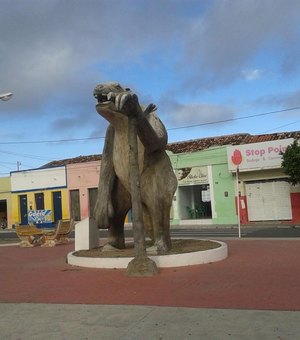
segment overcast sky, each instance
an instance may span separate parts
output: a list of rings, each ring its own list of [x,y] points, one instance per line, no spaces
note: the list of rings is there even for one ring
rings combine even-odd
[[[168,129],[169,142],[246,132],[253,134],[300,130],[300,110],[295,108],[300,106],[300,0],[294,0],[194,0],[0,0],[0,93],[13,92],[14,96],[7,102],[0,101],[1,126],[0,149],[0,176],[17,169],[17,162],[21,162],[20,169],[36,168],[52,160],[101,153],[107,122],[95,112],[95,100],[92,95],[95,84],[113,80],[135,91],[143,104],[155,103],[158,107],[158,113]],[[244,119],[234,119],[286,109],[292,110]],[[200,124],[227,120],[226,122],[201,126]],[[200,125],[196,127],[183,128],[192,125]]]

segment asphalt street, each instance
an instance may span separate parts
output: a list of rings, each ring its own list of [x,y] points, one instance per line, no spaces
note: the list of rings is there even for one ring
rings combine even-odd
[[[186,227],[178,226],[171,226],[171,237],[176,238],[225,238],[239,238],[239,233],[237,226],[226,227],[222,226],[218,227],[214,226],[190,226]],[[253,227],[245,226],[241,226],[241,237],[244,238],[300,238],[300,226],[257,226]],[[19,240],[14,230],[0,230],[0,242],[3,243],[7,241],[11,242]],[[126,228],[125,233],[126,237],[133,237],[132,228]],[[100,230],[100,238],[104,238],[107,237],[107,230]],[[73,230],[70,236],[74,239],[75,235]]]
[[[171,230],[171,237],[194,238],[224,238],[228,237],[232,238],[239,237],[239,232],[238,227],[226,227],[228,228],[220,227],[209,228],[185,229],[175,229]],[[293,238],[300,237],[300,227],[290,227],[241,227],[241,237],[250,238]]]

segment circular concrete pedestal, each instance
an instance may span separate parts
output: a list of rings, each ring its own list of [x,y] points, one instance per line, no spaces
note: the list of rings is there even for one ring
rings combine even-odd
[[[218,241],[212,240],[212,241],[220,244],[220,247],[208,250],[203,251],[199,251],[188,253],[169,255],[161,255],[149,256],[149,258],[153,260],[159,268],[173,267],[177,267],[202,264],[220,261],[224,259],[228,256],[228,248],[226,243]],[[92,268],[127,268],[128,264],[134,257],[81,257],[73,255],[74,251],[68,254],[67,259],[68,264],[75,266],[85,267]]]

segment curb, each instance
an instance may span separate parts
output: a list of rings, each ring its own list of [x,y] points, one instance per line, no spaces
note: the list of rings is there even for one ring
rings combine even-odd
[[[219,241],[213,240],[209,240],[220,244],[220,247],[208,250],[181,254],[168,255],[152,256],[148,257],[153,260],[159,268],[179,267],[183,266],[196,265],[210,263],[220,261],[225,259],[228,255],[228,248],[226,243]],[[67,256],[67,263],[73,266],[92,268],[112,269],[113,268],[127,268],[128,264],[134,257],[95,258],[89,257],[80,257],[72,255],[75,252],[70,252]]]

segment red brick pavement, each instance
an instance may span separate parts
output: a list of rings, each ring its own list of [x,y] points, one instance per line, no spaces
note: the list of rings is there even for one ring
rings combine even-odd
[[[9,302],[83,304],[149,305],[187,307],[218,308],[247,309],[300,310],[300,240],[225,240],[229,248],[229,256],[226,260],[210,264],[173,268],[161,269],[158,276],[147,278],[129,278],[124,275],[124,270],[79,268],[70,266],[66,262],[66,254],[74,249],[74,244],[59,246],[52,248],[20,248],[16,246],[0,247],[0,302]]]

